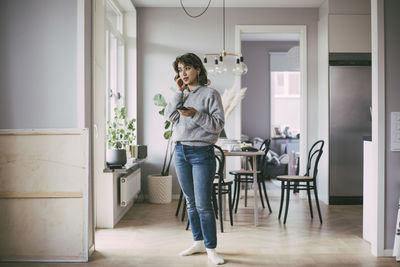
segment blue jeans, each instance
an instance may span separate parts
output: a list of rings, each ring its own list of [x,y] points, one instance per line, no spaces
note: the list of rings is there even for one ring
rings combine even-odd
[[[215,215],[212,204],[213,182],[216,169],[216,163],[213,145],[201,146],[191,146],[183,145],[178,142],[176,145],[174,158],[176,170],[179,182],[185,197],[187,204],[188,215],[193,235],[195,241],[204,240],[205,248],[216,248],[217,243],[216,230],[216,224]]]

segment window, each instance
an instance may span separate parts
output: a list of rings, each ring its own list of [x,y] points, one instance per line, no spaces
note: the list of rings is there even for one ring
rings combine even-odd
[[[125,106],[125,52],[125,41],[123,35],[123,14],[115,2],[111,0],[107,0],[106,5],[105,35],[106,49],[106,97],[106,121],[113,117],[114,108]]]
[[[275,71],[271,71],[271,89],[274,90],[274,98],[300,98],[300,72],[293,72]]]
[[[294,66],[288,66],[285,60],[286,53],[270,53],[270,80],[271,118],[271,137],[276,136],[275,128],[279,128],[282,132],[287,125],[293,137],[300,132],[300,72]]]

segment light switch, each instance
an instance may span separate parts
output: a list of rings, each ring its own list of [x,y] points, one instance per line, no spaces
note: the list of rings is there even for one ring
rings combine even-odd
[[[400,112],[391,112],[391,151],[400,151]]]

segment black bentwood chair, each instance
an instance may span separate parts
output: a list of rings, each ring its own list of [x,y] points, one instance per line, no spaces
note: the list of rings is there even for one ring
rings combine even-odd
[[[221,232],[223,232],[223,224],[222,207],[223,209],[222,200],[222,195],[228,195],[228,201],[230,221],[231,226],[233,226],[232,207],[232,201],[231,196],[233,180],[224,179],[225,157],[225,155],[220,146],[214,145],[214,148],[219,151],[220,155],[216,155],[217,166],[217,170],[214,181],[213,186],[213,197],[214,209],[218,208]],[[214,205],[216,204],[216,195],[218,198],[218,205]]]
[[[323,152],[324,140],[320,140],[315,142],[309,151],[308,156],[306,175],[302,176],[294,175],[296,176],[285,175],[277,176],[277,180],[281,180],[281,195],[280,208],[278,217],[280,220],[284,197],[284,193],[286,190],[286,203],[284,219],[284,224],[286,223],[287,215],[288,211],[289,203],[290,190],[307,190],[308,199],[310,211],[311,218],[313,218],[313,214],[312,207],[310,191],[314,190],[316,204],[321,225],[322,223],[322,217],[321,215],[318,197],[316,180],[318,172],[318,164]],[[313,166],[313,172],[311,176],[310,171]]]
[[[268,206],[269,212],[272,213],[271,207],[269,201],[265,184],[265,170],[267,162],[266,158],[267,154],[270,149],[271,140],[267,139],[263,141],[259,149],[265,153],[261,156],[257,156],[257,180],[260,196],[261,203],[263,208],[265,208],[262,189],[264,192],[264,196]],[[245,183],[245,208],[247,205],[247,187],[248,183],[254,183],[253,175],[253,171],[249,170],[235,170],[228,172],[232,175],[234,175],[234,183],[235,181],[233,204],[235,207],[235,213],[237,213],[239,198],[240,200],[240,188],[242,183]],[[252,168],[253,166],[252,157],[250,157],[250,162]]]

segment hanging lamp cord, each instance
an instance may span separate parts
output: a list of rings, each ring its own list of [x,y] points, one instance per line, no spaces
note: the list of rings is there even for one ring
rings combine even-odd
[[[223,50],[225,53],[225,0],[223,0]]]
[[[196,18],[202,16],[208,9],[210,5],[211,1],[212,0],[209,0],[207,7],[199,14],[197,15],[193,15],[189,13],[186,9],[183,4],[183,0],[180,0],[180,3],[182,8],[188,16],[192,18]]]

